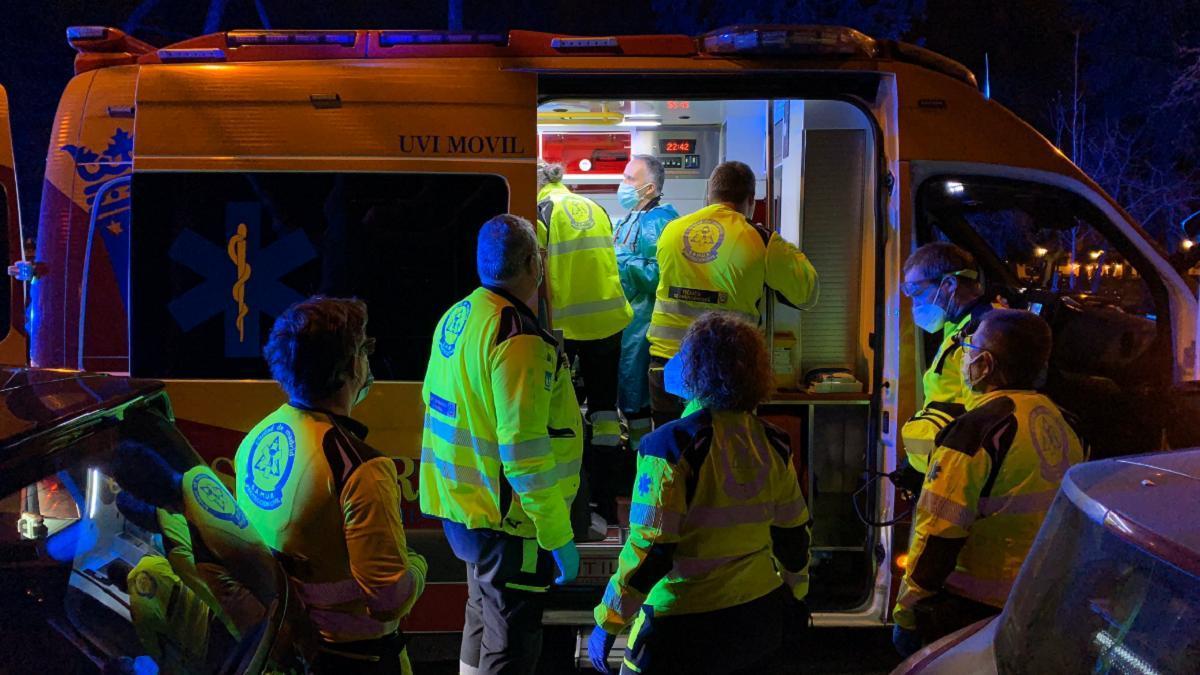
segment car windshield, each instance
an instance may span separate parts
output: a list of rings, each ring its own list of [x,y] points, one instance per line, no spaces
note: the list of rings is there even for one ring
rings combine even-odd
[[[1200,579],[1123,540],[1079,510],[1061,493],[1022,572],[1000,624],[995,644],[998,669],[1002,673],[1052,672],[1133,673],[1139,674],[1193,672],[1200,659]]]

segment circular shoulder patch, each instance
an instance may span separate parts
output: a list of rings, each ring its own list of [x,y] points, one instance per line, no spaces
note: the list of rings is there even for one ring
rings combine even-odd
[[[577,230],[584,231],[592,228],[595,224],[595,219],[591,202],[581,197],[574,195],[565,196],[561,203],[570,225]]]
[[[1033,446],[1039,458],[1041,475],[1047,482],[1059,482],[1070,467],[1070,446],[1066,431],[1056,415],[1046,406],[1037,406],[1029,415],[1029,432]]]
[[[722,226],[718,221],[710,219],[702,219],[693,223],[686,228],[683,237],[683,256],[693,262],[702,264],[711,262],[717,258],[725,234]]]
[[[284,488],[292,470],[295,458],[296,446],[295,434],[288,424],[275,423],[263,430],[256,438],[248,455],[244,475],[243,487],[251,502],[265,510],[274,510],[282,504]]]
[[[244,528],[248,526],[248,520],[244,513],[238,506],[235,499],[220,481],[210,474],[202,473],[193,478],[191,487],[192,493],[198,505],[215,518],[232,523],[239,528]]]
[[[443,357],[451,357],[455,352],[458,341],[463,332],[472,307],[470,301],[463,300],[452,308],[445,318],[439,336],[439,350]]]
[[[157,581],[152,573],[145,571],[141,571],[134,577],[133,584],[135,592],[140,596],[146,598],[154,598],[157,593],[158,587]]]

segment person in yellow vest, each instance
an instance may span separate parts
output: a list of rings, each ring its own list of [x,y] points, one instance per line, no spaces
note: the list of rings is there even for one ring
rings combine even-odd
[[[755,326],[732,314],[713,312],[702,316],[687,329],[679,357],[687,398],[698,401],[700,410],[651,432],[640,445],[628,539],[594,616],[597,624],[589,639],[588,655],[596,671],[609,673],[606,658],[618,634],[632,625],[622,673],[704,673],[769,672],[782,642],[805,626],[811,520],[794,465],[788,434],[754,415],[755,408],[768,397],[774,380],[764,340]]]
[[[804,253],[778,235],[749,222],[755,203],[755,176],[749,165],[732,160],[716,166],[708,181],[707,207],[669,223],[658,240],[657,255],[660,276],[648,335],[651,359],[648,373],[652,414],[656,426],[679,417],[684,402],[664,389],[663,365],[678,352],[681,339],[694,320],[706,311],[725,311],[757,323],[765,286],[775,290],[783,300],[797,307],[815,303],[818,293],[818,275]]]
[[[1047,366],[1053,340],[1048,325],[1036,315],[1020,310],[998,309],[988,313],[972,338],[963,341],[962,380],[973,392],[968,411],[939,433],[916,509],[907,566],[894,612],[894,644],[904,657],[954,630],[1000,612],[1068,468],[1087,459],[1086,447],[1061,410],[1048,398],[1032,389]]]
[[[145,556],[129,575],[131,603],[135,625],[146,646],[160,645],[149,653],[194,664],[197,659],[219,664],[235,642],[254,635],[285,586],[279,566],[224,484],[208,466],[200,462],[180,473],[154,449],[130,439],[119,444],[113,474],[122,491],[117,495],[117,509],[134,524],[161,535],[166,556]],[[209,626],[210,617],[220,623]]]
[[[535,311],[542,265],[533,225],[518,216],[503,214],[484,223],[478,235],[477,268],[482,286],[454,305],[441,317],[434,334],[421,396],[426,406],[420,475],[420,502],[423,513],[442,520],[446,536],[456,556],[466,564],[469,591],[460,656],[460,673],[534,673],[539,656],[544,595],[552,581],[565,585],[576,577],[580,563],[568,514],[579,486],[583,423],[571,383],[570,369],[556,339],[540,326]]]
[[[583,384],[579,394],[580,403],[586,403],[590,433],[586,461],[593,495],[606,519],[615,520],[615,500],[613,479],[620,474],[608,469],[620,461],[617,451],[621,441],[621,428],[617,405],[622,332],[634,315],[621,285],[610,217],[602,207],[586,197],[572,192],[563,182],[563,166],[554,164],[538,166],[538,242],[546,251],[546,272],[552,327],[563,332],[568,362],[577,363]]]
[[[411,673],[400,623],[423,591],[427,565],[422,557],[407,548],[400,510],[400,493],[394,461],[366,443],[367,428],[349,416],[354,406],[364,399],[373,380],[368,359],[373,352],[374,340],[366,335],[367,307],[360,300],[314,297],[291,306],[276,319],[264,352],[272,374],[290,400],[252,428],[235,455],[237,501],[269,546],[282,557],[321,639],[315,666],[318,672],[359,673]]]
[[[938,433],[964,411],[971,393],[960,375],[963,356],[960,339],[974,333],[993,305],[985,296],[974,259],[968,252],[951,243],[937,242],[918,247],[904,262],[902,292],[912,299],[913,320],[917,327],[938,337],[941,343],[923,377],[924,401],[922,408],[901,429],[907,463],[901,470],[903,484],[912,492],[918,492]]]

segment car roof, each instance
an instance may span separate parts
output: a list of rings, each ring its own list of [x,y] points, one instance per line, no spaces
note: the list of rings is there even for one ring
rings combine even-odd
[[[72,422],[93,413],[116,407],[142,396],[155,393],[163,388],[162,382],[66,370],[8,367],[0,367],[0,452],[8,450],[32,437]]]
[[[1194,514],[1200,511],[1200,448],[1089,462],[1073,467],[1064,479],[1063,490],[1075,505],[1091,518],[1122,539],[1194,575],[1200,576],[1200,528],[1195,527]]]

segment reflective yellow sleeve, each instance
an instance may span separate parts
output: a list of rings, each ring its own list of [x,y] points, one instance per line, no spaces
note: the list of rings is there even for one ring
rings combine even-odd
[[[409,606],[424,582],[420,567],[410,565],[400,511],[400,494],[395,466],[391,458],[379,457],[357,466],[342,489],[341,498],[344,517],[344,535],[352,575],[366,595],[368,612],[377,620],[383,622],[399,619],[405,606]]]
[[[629,536],[620,554],[616,571],[609,581],[601,602],[593,611],[596,624],[611,634],[619,634],[629,623],[642,605],[651,590],[672,568],[674,548],[679,539],[679,531],[686,509],[686,493],[683,480],[677,467],[663,458],[639,454],[629,517]]]
[[[906,456],[910,465],[919,472],[925,473],[936,444],[937,435],[958,416],[965,412],[965,408],[959,403],[946,403],[938,401],[932,401],[903,425],[901,432]]]
[[[157,516],[159,527],[162,533],[164,549],[172,571],[220,620],[232,636],[240,638],[241,633],[210,587],[209,582],[196,566],[191,533],[187,520],[183,514],[157,509]]]
[[[798,307],[809,306],[816,303],[819,295],[819,282],[817,273],[804,253],[774,232],[768,241],[766,248],[766,285],[782,294],[787,301]]]
[[[536,529],[538,543],[544,550],[555,550],[573,539],[568,509],[558,483],[564,477],[551,447],[547,429],[556,362],[554,350],[538,336],[521,334],[506,340],[496,347],[491,366],[493,400],[496,406],[497,440],[504,475]]]
[[[991,459],[987,452],[979,450],[972,455],[939,446],[934,452],[916,509],[905,577],[902,582],[894,613],[895,622],[908,630],[916,627],[912,608],[917,602],[936,593],[945,579],[954,569],[957,552],[977,517],[979,496],[991,468]],[[942,545],[952,540],[958,543],[958,547]],[[947,559],[952,554],[955,559]]]
[[[775,492],[775,511],[771,529],[772,549],[781,578],[792,591],[794,597],[803,601],[809,591],[809,574],[811,535],[811,519],[793,463],[789,461],[783,474],[777,481]]]

